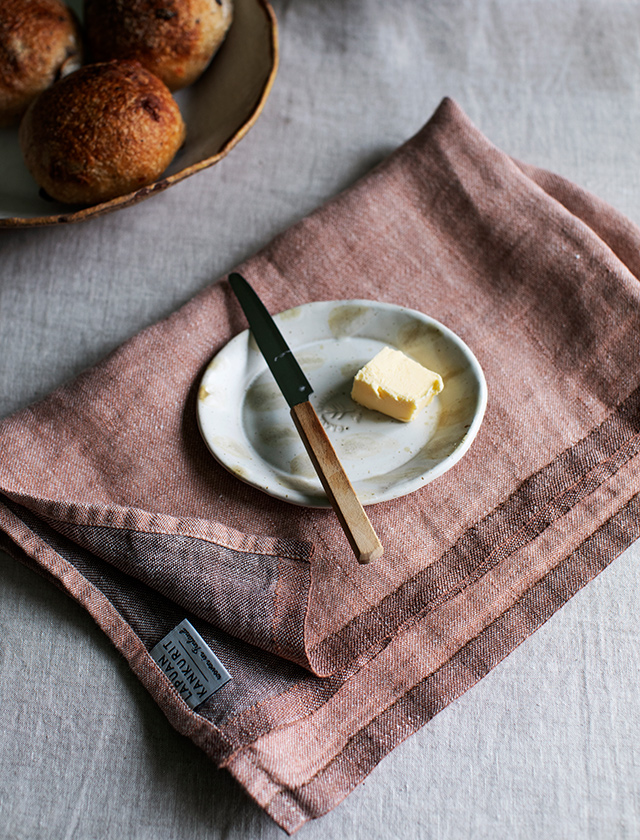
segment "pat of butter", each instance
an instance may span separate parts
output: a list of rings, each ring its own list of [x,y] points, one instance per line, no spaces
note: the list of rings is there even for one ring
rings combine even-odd
[[[424,367],[400,351],[385,347],[355,375],[351,396],[359,404],[405,422],[413,420],[417,415],[432,399],[434,395],[442,391],[444,386],[440,375]]]

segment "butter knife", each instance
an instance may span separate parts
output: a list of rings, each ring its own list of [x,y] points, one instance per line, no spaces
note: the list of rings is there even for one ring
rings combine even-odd
[[[264,358],[289,406],[292,419],[341,526],[358,561],[363,564],[379,558],[383,553],[383,547],[340,461],[309,398],[313,389],[268,311],[249,283],[239,273],[232,273],[229,277],[229,283],[241,306],[249,323],[249,327]]]

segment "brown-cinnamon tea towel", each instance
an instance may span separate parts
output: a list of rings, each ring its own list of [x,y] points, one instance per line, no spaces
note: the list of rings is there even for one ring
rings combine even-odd
[[[288,833],[332,808],[392,749],[486,673],[640,535],[640,284],[640,231],[613,209],[561,178],[516,162],[492,146],[451,100],[445,100],[424,129],[360,182],[287,232],[240,268],[273,312],[314,300],[363,298],[403,305],[430,314],[460,335],[479,358],[488,382],[489,402],[481,432],[465,457],[447,475],[403,498],[367,508],[386,549],[383,559],[363,568],[355,561],[333,513],[288,505],[240,482],[212,460],[197,430],[195,409],[199,377],[212,355],[247,325],[225,281],[213,285],[168,319],[136,336],[91,371],[0,425],[0,545],[62,586],[94,616],[176,727],[231,773]],[[233,677],[194,711],[148,652],[187,617]]]

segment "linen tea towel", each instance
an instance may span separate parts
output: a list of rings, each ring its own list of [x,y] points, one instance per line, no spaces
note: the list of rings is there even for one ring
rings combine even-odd
[[[491,144],[451,100],[445,100],[422,130],[358,183],[290,229],[240,268],[273,313],[315,300],[360,299],[388,302],[425,312],[455,331],[476,353],[488,381],[489,401],[483,425],[469,452],[450,472],[407,497],[367,507],[386,550],[382,559],[368,566],[358,566],[331,511],[291,506],[241,482],[213,461],[200,436],[195,417],[198,383],[206,363],[247,324],[225,280],[209,287],[169,318],[137,335],[98,365],[40,402],[0,423],[0,546],[61,586],[91,613],[175,726],[235,777],[280,826],[290,833],[334,807],[391,750],[489,671],[639,536],[640,369],[639,230],[613,209],[560,177],[514,161]],[[231,680],[193,711],[150,655],[150,650],[187,617],[231,674]]]

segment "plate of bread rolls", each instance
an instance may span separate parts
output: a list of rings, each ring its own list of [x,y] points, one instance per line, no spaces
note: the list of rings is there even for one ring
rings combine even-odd
[[[0,227],[29,227],[81,221],[135,204],[218,162],[244,137],[262,111],[277,72],[278,44],[276,16],[267,0],[84,0],[0,0]]]

